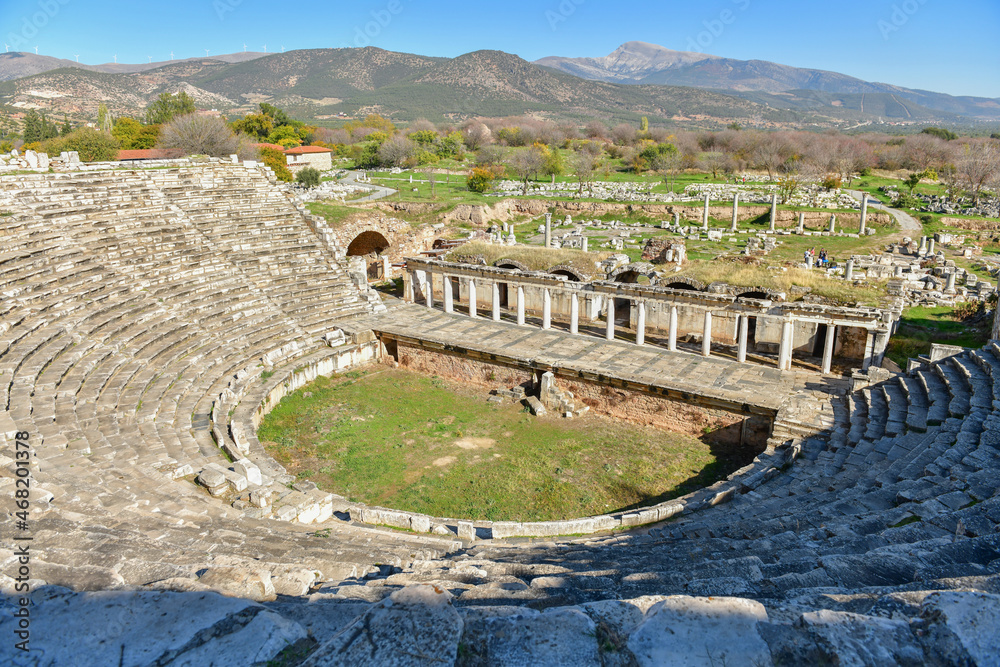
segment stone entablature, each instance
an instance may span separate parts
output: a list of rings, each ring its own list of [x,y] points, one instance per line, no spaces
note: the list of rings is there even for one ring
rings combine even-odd
[[[701,342],[703,356],[710,356],[712,343],[738,346],[738,361],[745,361],[749,351],[778,354],[778,368],[790,371],[793,355],[822,357],[822,371],[830,372],[834,359],[856,362],[864,369],[881,364],[896,317],[891,311],[873,308],[850,308],[795,302],[791,303],[659,286],[607,281],[578,282],[556,275],[408,257],[404,281],[405,300],[432,305],[442,303],[446,312],[454,312],[455,302],[466,304],[470,315],[501,319],[503,309],[516,310],[518,324],[523,324],[528,313],[541,317],[543,330],[551,327],[552,317],[570,321],[570,333],[578,333],[581,320],[591,324],[604,317],[607,339],[614,340],[616,327],[635,329],[637,344],[643,345],[648,333],[667,333],[667,348],[675,351],[679,337]]]

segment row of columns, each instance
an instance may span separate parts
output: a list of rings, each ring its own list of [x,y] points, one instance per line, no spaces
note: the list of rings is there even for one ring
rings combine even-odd
[[[863,192],[861,207],[861,214],[859,234],[863,236],[866,232],[868,209],[868,195]],[[732,207],[731,232],[736,232],[738,228],[739,192],[737,191],[734,196]],[[770,231],[776,231],[776,224],[778,201],[778,196],[775,192],[772,196],[770,215]],[[702,229],[706,232],[709,228],[709,216],[710,196],[706,193],[703,212]],[[803,234],[805,213],[799,213],[798,233]],[[831,233],[835,231],[836,216],[832,215],[830,220],[828,229]]]
[[[779,370],[792,370],[793,323],[790,319],[783,322],[778,364]],[[740,364],[747,361],[750,315],[740,315],[738,327],[737,360]],[[837,328],[830,323],[827,327],[824,348],[822,372],[828,374],[831,370]],[[645,346],[647,313],[645,300],[637,300],[636,345]],[[707,358],[711,356],[713,313],[706,309],[704,316],[701,355]],[[677,305],[670,305],[667,350],[677,351],[678,311]],[[615,316],[615,298],[607,295],[605,336],[608,341],[615,340],[616,327]],[[580,306],[579,295],[574,292],[570,296],[570,333],[576,336],[579,332]],[[550,330],[552,326],[551,291],[548,287],[543,287],[542,330]],[[492,321],[501,321],[500,282],[493,280],[491,289]],[[451,277],[443,276],[444,309],[446,313],[454,313],[454,291]],[[526,321],[524,287],[517,284],[516,301],[516,317],[518,326],[524,326]],[[469,317],[478,319],[477,288],[475,278],[468,278],[469,302]],[[425,282],[425,305],[430,309],[434,307],[431,272],[423,271]],[[414,300],[413,285],[416,279],[414,275],[406,296],[410,301]]]

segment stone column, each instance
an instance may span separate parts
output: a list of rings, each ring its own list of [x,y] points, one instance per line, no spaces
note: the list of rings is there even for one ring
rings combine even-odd
[[[835,232],[837,217],[836,219],[836,214],[832,214],[830,218],[829,224],[829,228],[828,230],[831,234]]]
[[[947,274],[947,280],[946,287],[944,291],[947,293],[955,293],[956,289],[957,271],[952,271]]]
[[[520,327],[525,325],[525,308],[524,289],[522,285],[517,285],[517,323]]]
[[[772,196],[771,208],[770,217],[770,231],[776,231],[776,223],[778,200],[778,196],[776,192]]]
[[[926,235],[921,237],[920,245],[917,252],[917,256],[924,256],[927,251],[927,239]]]
[[[492,307],[492,320],[499,322],[501,319],[500,286],[500,282],[494,281],[492,285],[492,299],[491,303]]]
[[[702,349],[702,356],[706,357],[710,357],[711,353],[712,331],[712,315],[711,311],[706,311],[704,318]]]
[[[928,242],[928,255],[935,255],[935,245],[936,241],[935,238],[931,237]]]
[[[418,279],[417,275],[417,271],[408,271],[409,280],[404,282],[404,301],[408,303],[415,303],[415,284]]]
[[[542,330],[549,330],[551,327],[551,294],[549,288],[543,288],[543,307]]]
[[[606,302],[607,300],[606,309],[607,318],[606,325],[606,339],[610,341],[614,340],[615,334],[615,300],[613,295],[611,296],[606,296]]]
[[[799,214],[797,232],[800,235],[804,233],[805,212],[800,212]]]
[[[739,191],[734,196],[732,213],[732,217],[731,232],[736,232],[738,225],[739,197]]]
[[[709,211],[710,195],[706,193],[705,197],[702,226],[703,230],[706,231],[709,229]]]
[[[738,348],[737,359],[738,363],[746,363],[747,354],[749,325],[749,318],[744,314],[740,316],[738,340]]]
[[[785,320],[782,324],[782,333],[779,354],[778,366],[780,370],[791,370],[792,350],[793,328],[791,320]]]
[[[579,295],[574,291],[571,295],[570,333],[575,335],[579,333]]]
[[[833,323],[828,323],[827,328],[822,366],[822,373],[827,374],[831,373],[835,341],[836,327]]]
[[[868,208],[868,197],[867,193],[863,193],[862,198],[862,204],[861,213],[860,226],[859,235],[865,235],[866,231]]]
[[[641,346],[645,344],[646,309],[646,305],[645,302],[641,300],[637,302],[637,337],[636,339],[637,345]]]
[[[674,221],[673,223],[676,228],[680,225],[680,216],[679,212],[674,212]]]
[[[544,248],[551,248],[552,234],[552,213],[545,213],[545,231]]]
[[[862,371],[867,371],[872,364],[873,351],[874,347],[874,336],[873,332],[869,330],[867,333],[866,343],[864,357],[862,365]]]
[[[477,291],[475,279],[470,278],[468,282],[469,316],[475,320],[478,316]]]
[[[890,332],[887,330],[880,330],[875,332],[872,354],[872,365],[881,366],[882,361],[883,361],[890,337]]]
[[[814,261],[811,255],[806,258],[806,261],[807,269],[813,269],[814,263]]]
[[[589,251],[588,246],[589,248],[589,241],[588,237],[584,236],[582,238],[582,244],[581,248],[583,252],[587,252]]]
[[[849,259],[846,265],[845,276],[845,280],[849,281],[853,280],[854,264],[854,259]]]
[[[444,306],[445,313],[453,313],[454,309],[454,299],[452,281],[450,276],[444,275],[443,280]]]
[[[425,283],[426,287],[425,292],[425,302],[428,309],[433,309],[433,274],[429,271],[425,271]]]
[[[676,343],[677,339],[678,317],[678,311],[676,306],[671,306],[669,318],[668,345],[668,351],[676,351],[677,348]]]

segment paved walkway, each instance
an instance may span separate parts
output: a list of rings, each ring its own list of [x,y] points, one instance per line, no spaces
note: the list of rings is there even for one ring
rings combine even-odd
[[[357,179],[364,172],[356,171],[351,171],[346,178],[340,180],[340,184],[368,188],[372,190],[372,194],[360,199],[351,200],[352,203],[375,201],[394,195],[398,191],[370,183],[357,181]]]
[[[768,411],[777,410],[796,385],[797,374],[755,364],[740,364],[730,360],[714,357],[707,358],[686,352],[671,352],[659,347],[647,346],[640,347],[627,341],[610,341],[590,335],[574,335],[558,330],[547,330],[481,318],[473,319],[464,314],[448,314],[419,305],[405,304],[384,315],[351,322],[350,329],[370,328],[381,333],[429,342],[459,352],[469,350],[572,371],[585,372],[702,396],[731,404],[754,406]]]
[[[898,221],[903,232],[915,232],[922,233],[923,229],[921,223],[905,212],[900,210],[891,208],[883,204],[869,195],[869,208],[877,211],[889,213]],[[862,191],[847,190],[847,193],[860,202],[862,198]]]

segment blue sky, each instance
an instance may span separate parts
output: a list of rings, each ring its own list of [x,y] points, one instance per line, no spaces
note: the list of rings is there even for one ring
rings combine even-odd
[[[795,66],[832,70],[869,80],[956,94],[1000,97],[1000,50],[996,41],[1000,26],[1000,2],[993,0],[841,0],[834,2],[759,0],[660,1],[637,4],[596,0],[558,0],[491,2],[399,0],[358,0],[351,2],[308,0],[287,3],[259,0],[174,0],[167,2],[104,0],[0,0],[0,31],[11,50],[32,51],[93,64],[105,62],[137,62],[199,56],[244,50],[269,50],[375,45],[386,49],[449,57],[480,49],[500,49],[533,60],[547,55],[602,56],[626,41],[641,40],[680,50],[696,50],[731,58],[768,60]]]

